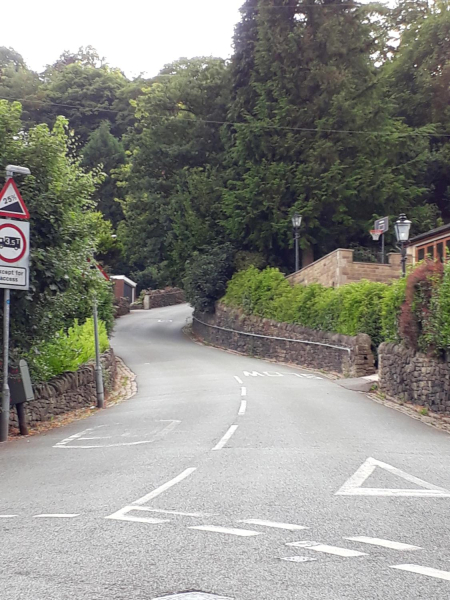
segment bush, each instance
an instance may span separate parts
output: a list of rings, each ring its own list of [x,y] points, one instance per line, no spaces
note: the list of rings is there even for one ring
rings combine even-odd
[[[195,310],[206,312],[214,311],[215,302],[222,297],[226,289],[227,283],[233,272],[233,268],[234,250],[230,244],[223,244],[203,253],[194,253],[193,258],[186,264],[186,274],[183,280],[184,289],[187,301],[193,306]]]
[[[45,342],[41,346],[38,354],[31,354],[27,356],[32,376],[35,383],[46,381],[66,371],[76,371],[80,365],[87,362],[95,357],[95,346],[93,317],[88,319],[81,326],[76,319],[66,333],[63,329],[57,333],[52,341]],[[99,321],[99,343],[101,352],[107,351],[109,343],[106,327],[104,321]]]

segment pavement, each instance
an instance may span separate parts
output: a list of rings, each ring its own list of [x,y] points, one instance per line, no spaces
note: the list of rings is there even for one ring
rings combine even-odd
[[[322,375],[198,345],[181,332],[192,311],[186,305],[136,312],[119,319],[112,344],[116,352],[137,375],[138,392],[133,398],[85,419],[34,437],[0,444],[0,600],[151,600],[164,597],[183,600],[372,600],[443,600],[450,597],[450,436],[375,402],[362,393],[346,389]]]

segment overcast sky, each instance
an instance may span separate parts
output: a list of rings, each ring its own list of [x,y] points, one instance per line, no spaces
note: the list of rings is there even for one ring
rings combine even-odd
[[[72,2],[61,0],[22,0],[4,14],[5,18],[0,35],[0,45],[12,47],[22,55],[29,67],[39,71],[56,60],[64,50],[75,51],[81,46],[93,45],[101,56],[105,57],[110,65],[121,68],[131,77],[143,72],[150,76],[155,75],[164,65],[181,57],[207,56],[211,55],[226,58],[231,55],[234,26],[240,18],[239,9],[245,0],[76,0]]]

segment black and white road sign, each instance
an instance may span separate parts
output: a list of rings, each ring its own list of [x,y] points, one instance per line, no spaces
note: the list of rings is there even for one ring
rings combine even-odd
[[[0,194],[0,216],[9,217],[13,217],[19,219],[29,219],[30,217],[28,210],[23,200],[15,182],[11,177],[6,183]]]
[[[20,222],[6,219],[0,221],[0,288],[4,288],[24,290],[28,290],[29,286],[29,237],[30,227],[28,222]]]

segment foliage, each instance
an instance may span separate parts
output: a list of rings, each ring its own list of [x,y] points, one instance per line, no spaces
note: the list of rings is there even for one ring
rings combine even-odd
[[[233,264],[234,252],[231,244],[225,244],[211,249],[205,249],[201,252],[196,252],[186,265],[186,274],[183,281],[186,298],[189,303],[193,306],[195,310],[209,312],[214,310],[215,302],[225,293],[227,282],[231,277],[233,270]]]
[[[0,164],[5,165],[9,163],[27,166],[31,171],[31,176],[16,179],[31,216],[30,288],[28,292],[12,292],[11,351],[12,358],[18,358],[32,348],[39,348],[42,342],[51,339],[55,332],[68,327],[76,319],[83,321],[92,314],[92,295],[95,291],[99,297],[100,311],[110,329],[112,325],[112,296],[109,284],[91,267],[93,254],[98,244],[101,219],[93,210],[92,195],[99,180],[97,172],[85,172],[81,167],[78,159],[72,157],[70,148],[71,140],[65,119],[59,117],[51,131],[47,125],[38,125],[25,132],[21,120],[21,108],[19,104],[0,100]],[[4,179],[0,177],[0,186]]]
[[[405,300],[405,291],[407,280],[405,277],[392,282],[392,284],[385,290],[381,316],[382,318],[382,339],[387,342],[399,343],[401,340],[399,332],[399,322],[402,306]]]
[[[46,381],[66,371],[76,371],[79,366],[87,362],[95,357],[95,342],[93,317],[85,321],[84,325],[80,325],[77,319],[67,331],[63,329],[56,333],[53,339],[42,344],[39,349],[38,353],[30,353],[27,357],[34,382]],[[104,322],[99,319],[99,340],[100,352],[106,351],[109,347],[107,330]]]

